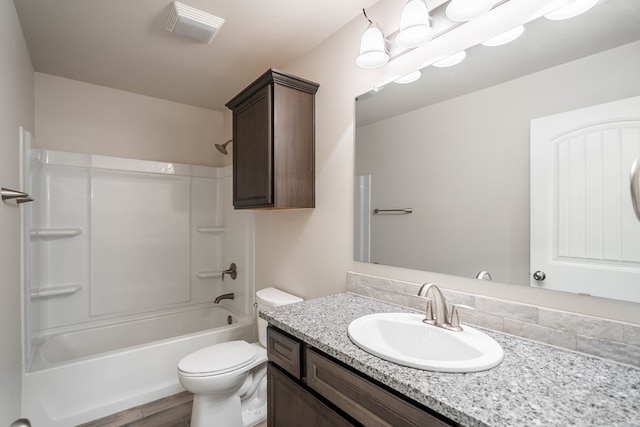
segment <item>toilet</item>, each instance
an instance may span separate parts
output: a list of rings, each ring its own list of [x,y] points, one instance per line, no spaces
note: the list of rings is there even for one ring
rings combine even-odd
[[[266,343],[267,321],[258,318],[259,342],[233,341],[213,345],[199,350],[184,357],[178,364],[178,378],[184,388],[194,394],[191,422],[192,427],[218,426],[231,427],[248,427],[253,426],[265,420],[267,412]],[[256,292],[257,308],[261,310],[302,301],[301,298],[271,287]]]

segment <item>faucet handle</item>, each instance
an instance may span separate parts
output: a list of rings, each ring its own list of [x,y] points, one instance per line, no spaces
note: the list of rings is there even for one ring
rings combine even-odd
[[[460,325],[459,319],[458,308],[463,308],[472,310],[476,309],[468,305],[460,304],[452,304],[451,312],[451,316],[449,324],[447,328],[448,329],[456,331],[461,331],[464,329]]]
[[[224,276],[227,274],[231,276],[232,280],[236,280],[237,276],[237,267],[235,263],[231,263],[229,269],[222,271],[222,281],[224,281]]]
[[[433,302],[431,299],[424,297],[426,301],[426,314],[424,319],[423,320],[424,323],[434,325],[436,323],[433,312]]]

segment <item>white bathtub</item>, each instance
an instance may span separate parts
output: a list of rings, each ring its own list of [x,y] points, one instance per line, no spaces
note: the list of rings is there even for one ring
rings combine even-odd
[[[33,426],[68,427],[98,418],[182,391],[177,378],[176,369],[178,361],[186,355],[196,350],[216,343],[239,339],[253,341],[254,333],[253,320],[217,305],[216,307],[187,311],[45,337],[37,345],[29,372],[25,374],[23,384],[23,414],[31,420]],[[232,318],[232,324],[228,325],[228,315]]]

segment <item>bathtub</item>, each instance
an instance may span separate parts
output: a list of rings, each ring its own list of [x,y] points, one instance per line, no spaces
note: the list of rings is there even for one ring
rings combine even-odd
[[[29,370],[23,377],[23,414],[31,420],[33,426],[69,427],[183,391],[178,381],[176,370],[178,361],[191,352],[210,345],[231,340],[243,339],[250,342],[254,340],[254,330],[253,319],[220,306],[216,306],[144,318],[76,331],[45,336],[39,339]]]

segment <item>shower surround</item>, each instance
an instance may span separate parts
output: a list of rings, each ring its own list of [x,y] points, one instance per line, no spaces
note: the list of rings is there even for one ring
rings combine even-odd
[[[198,348],[225,340],[253,338],[253,223],[250,212],[234,212],[231,206],[231,167],[219,168],[147,161],[32,149],[27,137],[23,150],[23,181],[36,202],[24,209],[23,225],[24,343],[24,412],[37,424],[54,426],[77,424],[180,391],[175,370],[179,359]],[[221,280],[222,273],[232,261],[238,265],[238,278]],[[235,300],[213,305],[214,297],[229,292],[235,293]]]

